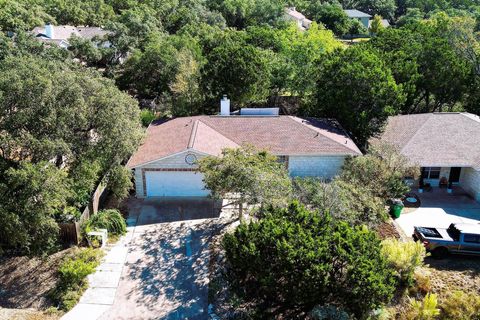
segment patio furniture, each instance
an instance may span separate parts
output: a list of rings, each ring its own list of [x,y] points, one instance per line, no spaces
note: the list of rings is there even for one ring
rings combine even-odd
[[[441,179],[439,181],[439,187],[442,188],[446,188],[448,185],[448,181],[446,177],[441,177]]]

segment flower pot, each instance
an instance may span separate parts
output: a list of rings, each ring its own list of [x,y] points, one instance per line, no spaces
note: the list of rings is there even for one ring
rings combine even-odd
[[[453,193],[453,189],[447,189],[447,191],[449,194]]]
[[[421,188],[419,188],[418,191],[419,193],[423,193],[423,189]]]

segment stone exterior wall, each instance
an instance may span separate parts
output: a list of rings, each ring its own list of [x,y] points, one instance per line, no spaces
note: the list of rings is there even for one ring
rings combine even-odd
[[[462,170],[460,178],[460,184],[462,188],[475,198],[475,200],[479,201],[480,203],[480,171],[476,170],[472,168],[462,168]]]
[[[321,177],[327,179],[331,179],[339,173],[345,159],[345,156],[290,156],[288,165],[290,176],[306,177],[310,176],[315,177]]]
[[[192,153],[196,155],[198,160],[205,155],[190,151],[186,151],[157,161],[156,161],[138,167],[134,169],[134,175],[136,195],[139,198],[145,198],[144,182],[143,169],[196,169],[197,166],[186,163],[185,157],[188,153]]]

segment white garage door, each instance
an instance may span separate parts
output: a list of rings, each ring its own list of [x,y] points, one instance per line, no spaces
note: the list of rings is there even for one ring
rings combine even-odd
[[[189,171],[145,171],[146,187],[146,193],[147,197],[160,196],[206,196],[210,193],[208,190],[204,190],[203,178],[203,174]]]

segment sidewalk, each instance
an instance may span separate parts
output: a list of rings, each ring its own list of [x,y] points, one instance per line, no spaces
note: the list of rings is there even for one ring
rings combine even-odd
[[[88,276],[88,280],[89,286],[81,298],[78,304],[61,318],[63,320],[96,320],[113,305],[116,292],[119,284],[122,271],[127,256],[128,248],[133,236],[138,216],[127,219],[127,234],[121,237],[117,243],[107,246],[107,252],[101,264],[97,267],[96,272]]]

